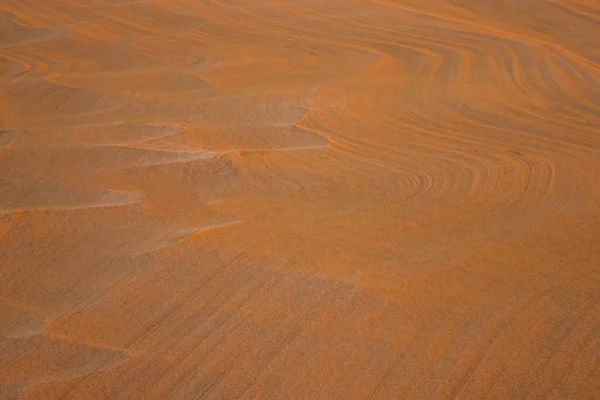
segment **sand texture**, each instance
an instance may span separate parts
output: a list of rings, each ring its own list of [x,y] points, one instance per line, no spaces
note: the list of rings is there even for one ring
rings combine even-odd
[[[600,0],[0,0],[0,399],[600,399]]]

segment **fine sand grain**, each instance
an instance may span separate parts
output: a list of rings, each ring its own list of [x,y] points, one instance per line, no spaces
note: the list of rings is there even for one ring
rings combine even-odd
[[[9,399],[491,399],[600,399],[600,0],[4,0],[0,2],[0,399]]]

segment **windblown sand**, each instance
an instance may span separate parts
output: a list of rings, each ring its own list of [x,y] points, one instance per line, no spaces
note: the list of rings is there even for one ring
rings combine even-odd
[[[600,399],[600,0],[2,0],[0,8],[0,398],[51,399],[447,399]]]

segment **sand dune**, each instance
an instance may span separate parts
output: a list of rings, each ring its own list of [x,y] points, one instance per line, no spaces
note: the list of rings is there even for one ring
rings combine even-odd
[[[0,397],[32,399],[220,399],[245,398],[322,399],[531,398],[600,399],[600,2],[595,0],[516,1],[348,0],[209,0],[8,0],[0,3]]]

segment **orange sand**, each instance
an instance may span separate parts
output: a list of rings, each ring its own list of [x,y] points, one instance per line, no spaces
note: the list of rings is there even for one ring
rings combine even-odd
[[[447,399],[600,398],[600,0],[244,0],[3,0],[0,6],[0,399],[234,399]]]

